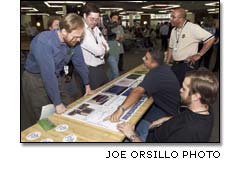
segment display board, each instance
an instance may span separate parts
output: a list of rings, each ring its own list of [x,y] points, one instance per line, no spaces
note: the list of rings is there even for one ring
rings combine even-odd
[[[105,88],[98,93],[85,100],[79,104],[73,107],[64,113],[63,116],[72,119],[77,120],[104,128],[106,128],[114,131],[118,131],[116,127],[118,123],[121,123],[121,121],[129,121],[130,118],[147,99],[147,95],[143,95],[137,103],[130,108],[126,110],[124,114],[121,117],[119,122],[115,123],[110,122],[109,120],[104,120],[111,115],[117,109],[119,105],[121,105],[129,94],[134,88],[138,86],[143,79],[146,74],[139,74],[133,73],[123,77],[115,82],[109,86]]]

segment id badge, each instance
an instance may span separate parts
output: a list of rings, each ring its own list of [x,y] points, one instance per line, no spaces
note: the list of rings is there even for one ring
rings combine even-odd
[[[173,47],[174,52],[178,51],[177,50],[176,46],[174,49]]]
[[[64,68],[65,75],[67,75],[69,72],[69,66],[67,65],[65,65]]]
[[[118,43],[119,48],[121,44],[118,42]]]

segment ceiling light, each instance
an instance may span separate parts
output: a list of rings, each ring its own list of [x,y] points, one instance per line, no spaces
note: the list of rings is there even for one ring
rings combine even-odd
[[[218,11],[213,12],[215,11],[213,11],[211,12],[207,12],[210,14],[216,14],[220,12]]]
[[[31,7],[21,7],[21,10],[25,10],[26,12],[26,10],[30,12],[35,12],[39,11],[35,8]]]
[[[146,1],[115,1],[118,2],[128,2],[139,3],[148,2]]]
[[[47,2],[45,0],[44,4],[49,7],[52,8],[62,8],[64,6],[55,5],[51,5]]]
[[[142,7],[144,9],[154,9],[152,8],[157,9],[165,9],[163,10],[170,9],[180,7],[180,5],[166,4],[155,4],[151,5]]]
[[[207,11],[219,11],[219,8],[215,8],[213,9],[207,9]]]
[[[100,10],[117,10],[115,11],[125,10],[123,8],[119,8],[111,7],[104,7],[106,8],[102,7],[104,8],[100,8]]]
[[[54,13],[61,15],[65,14],[62,12],[64,11],[57,11]]]
[[[206,3],[205,6],[219,6],[219,2],[213,2],[211,3]]]
[[[161,11],[157,11],[160,13],[167,13],[169,11],[163,10]]]
[[[47,2],[49,4],[85,4],[85,2],[83,1],[44,1]]]
[[[40,15],[49,16],[49,14],[47,13],[27,13],[24,15]]]
[[[39,23],[38,21],[36,24],[37,27],[40,27],[41,25],[40,21]]]
[[[145,12],[137,11],[126,11],[126,13],[127,13],[140,14]]]

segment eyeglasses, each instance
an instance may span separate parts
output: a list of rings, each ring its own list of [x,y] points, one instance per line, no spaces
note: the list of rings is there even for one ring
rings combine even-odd
[[[85,35],[80,35],[82,36],[73,36],[70,41],[77,40],[78,39],[83,40],[84,36]]]
[[[99,18],[95,18],[89,17],[88,18],[91,22],[95,22],[98,23],[99,22]]]

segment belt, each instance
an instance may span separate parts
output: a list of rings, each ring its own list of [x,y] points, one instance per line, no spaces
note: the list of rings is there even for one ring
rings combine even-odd
[[[176,64],[183,63],[188,63],[188,61],[187,60],[183,60],[181,61],[172,61]]]
[[[96,68],[102,67],[103,65],[104,64],[99,64],[101,65],[93,66],[87,65],[87,67]]]

